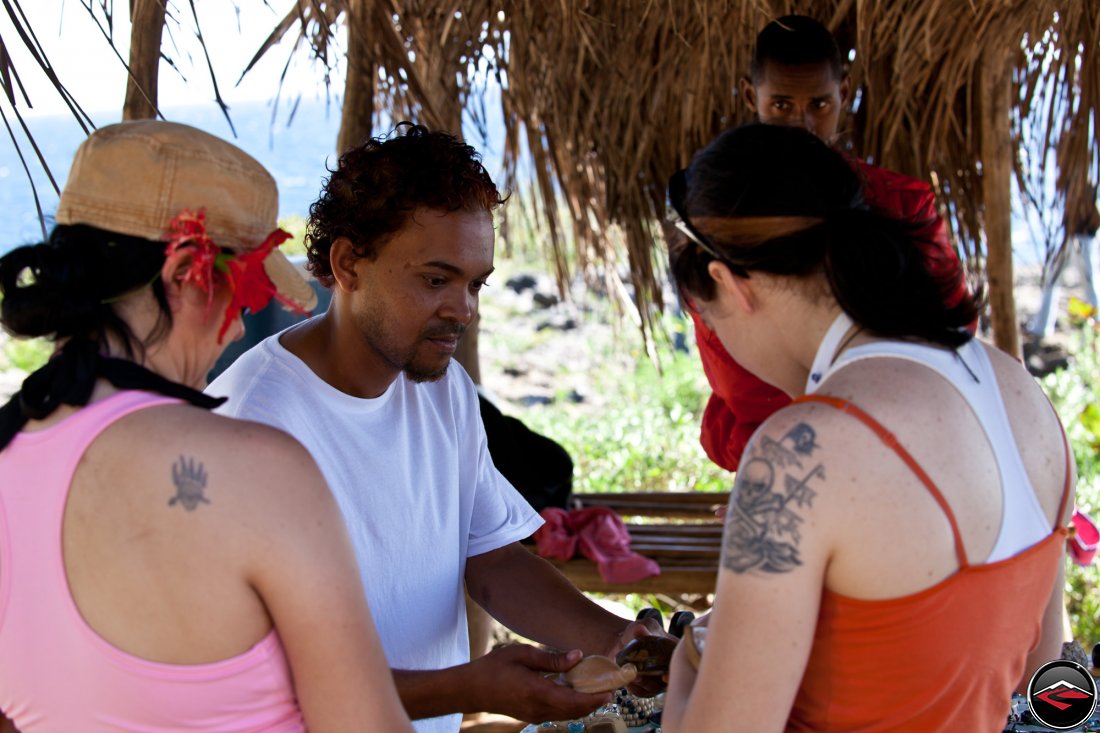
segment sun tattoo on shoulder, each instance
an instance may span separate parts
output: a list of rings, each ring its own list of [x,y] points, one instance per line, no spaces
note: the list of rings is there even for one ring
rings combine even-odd
[[[800,528],[816,494],[810,484],[826,476],[822,463],[807,467],[817,447],[815,430],[807,423],[798,423],[778,441],[765,435],[739,468],[727,515],[723,544],[722,563],[725,568],[740,574],[748,572],[780,573],[787,572],[802,564],[799,552]]]
[[[178,460],[172,467],[172,479],[176,489],[176,493],[168,502],[168,506],[175,506],[178,502],[188,511],[194,511],[200,503],[210,504],[210,500],[204,495],[207,483],[208,475],[203,464],[193,458],[189,459],[181,455]]]

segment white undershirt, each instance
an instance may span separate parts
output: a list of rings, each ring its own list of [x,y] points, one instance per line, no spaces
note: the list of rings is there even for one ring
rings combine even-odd
[[[920,364],[934,371],[952,384],[974,412],[993,451],[1001,481],[1003,511],[997,540],[986,562],[994,562],[1010,557],[1042,540],[1051,533],[1052,526],[1036,496],[1017,446],[991,362],[984,346],[975,338],[954,350],[914,342],[879,340],[853,347],[837,357],[841,341],[854,323],[849,316],[842,311],[827,331],[815,355],[807,382],[806,394],[814,393],[834,372],[856,361],[879,357],[900,358]]]

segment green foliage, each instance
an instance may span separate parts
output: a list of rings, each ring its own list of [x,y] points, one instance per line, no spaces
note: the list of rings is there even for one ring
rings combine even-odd
[[[1071,309],[1074,342],[1069,366],[1044,378],[1042,385],[1058,412],[1066,429],[1078,470],[1076,504],[1095,518],[1100,517],[1100,365],[1098,323],[1094,312]],[[1097,584],[1098,570],[1096,564],[1083,568],[1067,561],[1066,585],[1067,607],[1075,638],[1087,649],[1100,640],[1100,589]]]
[[[698,442],[702,411],[709,393],[696,353],[666,350],[659,368],[643,353],[635,353],[625,363],[608,353],[605,369],[593,370],[589,387],[592,394],[611,396],[597,411],[583,405],[572,405],[565,399],[558,399],[549,407],[532,407],[521,417],[529,426],[561,443],[575,460],[575,492],[701,491],[727,491],[732,485],[732,475],[710,463]]]
[[[6,338],[0,337],[0,342],[3,346],[0,350],[0,372],[11,370],[29,373],[41,367],[48,359],[53,349],[52,343],[45,339]]]
[[[279,248],[286,256],[304,255],[306,252],[304,241],[304,237],[306,229],[306,219],[299,215],[294,215],[278,220],[279,227],[291,234],[292,238],[284,242]]]
[[[620,603],[629,610],[629,615],[636,618],[639,612],[646,608],[653,608],[661,613],[666,629],[669,624],[674,613],[678,611],[692,611],[698,614],[708,611],[713,600],[705,597],[696,599],[686,597],[672,598],[666,595],[631,593],[618,596],[604,596],[600,594],[591,594],[596,597],[609,597]]]
[[[646,345],[635,325],[621,316],[608,296],[587,287],[574,306],[584,334],[581,340],[552,329],[525,328],[521,325],[543,317],[502,297],[505,283],[512,274],[545,271],[547,263],[537,250],[538,239],[514,212],[508,231],[511,246],[504,255],[498,251],[495,271],[481,301],[480,346],[482,373],[488,380],[511,368],[523,368],[523,360],[539,360],[544,348],[551,352],[555,384],[561,384],[550,405],[510,405],[504,408],[531,428],[562,444],[574,460],[574,491],[581,492],[694,491],[729,491],[734,476],[710,462],[698,441],[702,414],[710,391],[696,351],[689,319],[668,314],[658,319],[658,330]],[[573,401],[569,384],[583,383],[584,401]],[[551,347],[560,338],[569,344],[565,354]],[[678,350],[672,346],[676,341],[687,346]]]

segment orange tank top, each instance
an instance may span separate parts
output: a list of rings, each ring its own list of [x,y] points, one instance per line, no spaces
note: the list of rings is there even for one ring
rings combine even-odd
[[[1051,593],[1067,530],[1058,526],[1044,539],[1024,551],[1000,561],[970,566],[954,515],[938,488],[894,436],[866,413],[843,399],[807,394],[796,402],[819,402],[840,410],[862,421],[913,470],[943,510],[952,529],[960,570],[940,583],[914,594],[885,600],[858,600],[824,590],[812,650],[788,723],[787,730],[838,733],[926,733],[930,731],[1000,732],[1004,728],[1012,693],[1024,673],[1027,653],[1039,642],[1040,621]],[[1058,516],[1063,516],[1070,490],[1069,452],[1067,444],[1067,476]]]

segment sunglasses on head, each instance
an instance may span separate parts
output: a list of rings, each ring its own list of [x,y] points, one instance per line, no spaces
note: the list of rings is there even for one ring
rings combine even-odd
[[[670,178],[668,189],[668,216],[669,224],[679,231],[692,242],[709,255],[725,264],[735,274],[741,277],[748,277],[748,272],[742,267],[729,261],[728,257],[709,242],[705,236],[692,226],[683,208],[683,204],[687,183],[687,169],[680,169]]]

